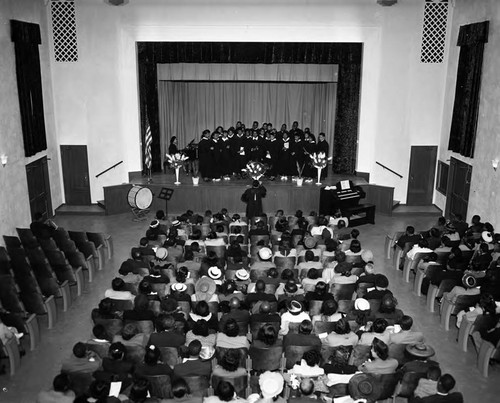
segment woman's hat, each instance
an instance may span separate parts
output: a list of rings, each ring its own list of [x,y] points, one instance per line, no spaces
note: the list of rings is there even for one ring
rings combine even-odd
[[[213,346],[209,346],[205,345],[206,346],[202,346],[201,350],[199,355],[200,359],[204,360],[208,360],[212,358],[213,357],[215,353],[215,349]]]
[[[462,282],[465,288],[473,288],[477,286],[477,279],[474,275],[470,274],[465,274],[462,279]]]
[[[289,312],[293,314],[297,314],[301,313],[303,309],[302,305],[299,301],[295,300],[291,300],[287,305],[287,308]]]
[[[160,247],[156,250],[155,254],[158,259],[162,260],[166,259],[168,255],[168,251],[166,248]]]
[[[172,226],[176,227],[179,226],[180,226],[180,222],[179,220],[176,220],[172,221]]]
[[[369,301],[363,298],[357,298],[354,303],[354,306],[355,310],[365,311],[370,309],[370,305]]]
[[[370,250],[364,250],[361,254],[361,256],[362,260],[366,263],[374,260],[373,252]]]
[[[195,291],[196,297],[198,301],[203,300],[208,301],[212,297],[216,290],[216,285],[213,279],[206,277],[201,277],[195,285]]]
[[[272,256],[272,252],[270,248],[264,247],[265,248],[261,248],[258,252],[259,257],[263,260],[269,260]]]
[[[424,343],[419,343],[415,344],[407,345],[406,349],[409,354],[415,357],[421,357],[425,358],[432,357],[435,353],[434,349]]]
[[[311,249],[315,248],[317,244],[317,240],[314,237],[310,236],[306,236],[304,239],[304,246],[309,249]]]
[[[187,285],[182,283],[174,283],[171,285],[171,289],[174,291],[179,292],[185,292],[187,289]]]
[[[208,275],[211,279],[216,280],[220,279],[222,276],[222,272],[217,266],[213,266],[208,269]]]
[[[493,241],[493,234],[492,236],[491,232],[485,231],[484,230],[481,234],[482,239],[487,243],[492,243]]]
[[[236,271],[235,275],[238,280],[240,280],[244,281],[249,279],[250,277],[250,275],[248,271],[244,269],[240,269]]]
[[[160,224],[158,220],[156,220],[156,219],[152,221],[150,225],[150,228],[157,228],[159,225]]]
[[[376,382],[372,375],[368,374],[355,374],[350,380],[348,386],[350,396],[355,400],[360,399],[365,399],[370,402],[377,401],[382,392],[382,385],[380,382]]]
[[[259,380],[259,384],[263,398],[273,398],[279,395],[283,391],[284,379],[280,373],[276,372],[266,371],[260,375]]]

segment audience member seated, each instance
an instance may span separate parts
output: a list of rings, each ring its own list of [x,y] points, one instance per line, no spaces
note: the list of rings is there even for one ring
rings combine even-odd
[[[403,315],[401,319],[398,322],[401,328],[401,331],[397,333],[390,333],[390,344],[415,344],[424,342],[424,337],[421,332],[417,332],[411,331],[413,324],[413,319],[407,315]]]
[[[302,288],[298,287],[294,280],[288,280],[284,286],[283,291],[284,293],[280,295],[280,288],[276,291],[276,295],[278,295],[278,311],[284,312],[288,309],[288,305],[290,301],[295,300],[302,303],[305,301],[305,295]]]
[[[202,343],[198,340],[194,340],[187,345],[186,354],[186,358],[183,359],[182,363],[176,364],[174,368],[174,378],[180,378],[198,376],[204,376],[208,378],[210,377],[212,369],[211,360],[201,360],[200,355],[202,348]]]
[[[108,382],[113,381],[117,381],[122,382],[121,390],[123,391],[132,384],[134,369],[134,364],[126,360],[126,347],[120,342],[111,344],[108,354],[108,357],[103,358],[102,365],[102,370],[94,373],[94,379]]]
[[[398,303],[395,297],[391,294],[387,294],[382,297],[380,306],[379,311],[374,313],[375,318],[383,318],[387,320],[390,325],[393,325],[401,320],[403,316],[403,312],[399,309],[396,308]]]
[[[414,396],[418,398],[423,398],[437,394],[437,387],[438,381],[441,376],[441,369],[436,366],[431,366],[427,371],[426,376],[419,379],[417,386],[414,391]]]
[[[221,380],[218,384],[214,391],[215,395],[204,398],[203,403],[235,403],[240,402],[242,403],[247,401],[240,398],[236,395],[234,387],[230,382],[225,381]]]
[[[426,397],[422,398],[416,397],[409,400],[410,403],[463,403],[463,398],[462,394],[458,392],[450,393],[455,386],[455,379],[449,374],[443,374],[439,379],[437,383],[437,393],[433,395]]]
[[[217,302],[219,301],[218,297],[216,293],[216,284],[214,280],[210,277],[204,276],[197,281],[195,285],[195,293],[191,297],[192,302],[198,302],[202,301],[207,302]],[[213,272],[215,272],[216,267],[213,267]]]
[[[349,321],[354,321],[359,328],[360,331],[365,331],[370,324],[374,317],[371,312],[371,308],[370,303],[367,299],[363,298],[357,298],[354,303],[354,309],[347,313],[346,318]]]
[[[288,373],[293,374],[303,377],[315,377],[320,376],[324,374],[324,369],[319,366],[321,359],[321,353],[317,350],[311,350],[305,352],[302,357],[301,362],[294,365],[292,369]]]
[[[157,240],[159,235],[165,235],[166,237],[166,231],[160,226],[160,222],[158,219],[154,219],[150,224],[148,229],[146,232],[145,236],[148,240],[152,241],[156,241]]]
[[[148,281],[144,280],[142,280],[139,284],[138,291],[140,296],[141,295],[145,295],[148,299],[148,301],[156,301],[160,302],[160,297],[157,292],[154,291],[152,286]]]
[[[245,295],[238,289],[235,280],[226,280],[220,287],[220,291],[218,295],[219,300],[222,306],[222,302],[229,302],[232,298],[236,298],[242,301],[245,299]]]
[[[361,256],[361,255],[364,251],[361,246],[360,240],[354,239],[350,242],[350,247],[349,249],[345,251],[346,256]],[[353,229],[352,233],[354,231]]]
[[[185,344],[185,335],[176,331],[175,324],[175,320],[173,316],[165,313],[160,313],[155,322],[156,328],[156,332],[152,333],[147,344],[148,346],[153,345],[157,347],[178,347]]]
[[[214,231],[210,231],[205,241],[205,246],[225,246],[226,244],[223,238],[220,238],[218,237],[216,232]]]
[[[250,403],[263,403],[267,402],[282,403],[286,403],[286,401],[281,395],[284,385],[284,379],[281,373],[275,372],[267,371],[259,375],[259,384],[260,394],[253,394],[247,397],[247,401]]]
[[[169,277],[163,274],[162,275],[161,267],[159,266],[152,266],[149,271],[149,275],[145,276],[142,281],[146,281],[152,284],[161,284],[165,285],[169,283],[170,281]],[[164,295],[164,291],[163,294],[161,295]]]
[[[248,234],[249,237],[256,235],[269,235],[269,231],[268,231],[264,222],[263,220],[257,219],[255,224],[255,228],[251,229]]]
[[[382,375],[383,374],[389,374],[394,373],[398,366],[399,365],[397,360],[393,358],[389,358],[389,349],[387,344],[379,338],[375,337],[371,344],[371,353],[372,359],[367,361],[359,366],[357,369],[365,373],[376,374]]]
[[[117,277],[113,279],[111,284],[112,288],[105,291],[105,298],[109,298],[115,300],[128,300],[133,301],[135,297],[130,291],[125,291],[125,283],[122,279]]]
[[[321,347],[321,342],[318,336],[312,333],[313,327],[311,320],[303,320],[300,324],[298,329],[298,333],[289,333],[284,337],[283,344],[285,346],[314,346]]]
[[[265,292],[266,284],[263,279],[259,279],[255,284],[255,292],[247,294],[245,301],[248,307],[252,307],[257,301],[261,301],[278,302],[274,294],[270,294]]]
[[[318,281],[315,286],[314,291],[310,291],[306,293],[305,298],[305,300],[309,302],[310,301],[315,300],[320,301],[333,300],[334,298],[333,293],[332,295],[329,291],[328,293],[328,287],[326,283],[322,281]]]
[[[131,253],[132,258],[130,258],[123,262],[120,267],[118,272],[127,283],[139,283],[144,273],[149,273],[149,264],[143,260],[141,251],[136,250]]]
[[[283,313],[281,317],[281,321],[280,334],[283,335],[287,335],[289,331],[289,323],[300,323],[304,320],[310,320],[309,315],[303,311],[303,307],[302,303],[296,300],[292,300],[287,303],[287,312]]]
[[[85,344],[81,342],[77,342],[73,347],[72,354],[62,362],[61,371],[65,373],[92,373],[101,367],[102,362],[100,357],[92,351],[88,350]]]
[[[36,238],[48,239],[54,236],[55,232],[58,227],[52,220],[48,219],[44,219],[42,214],[39,212],[34,213],[34,221],[30,225],[31,231]]]
[[[323,268],[323,266],[321,262],[317,261],[315,261],[316,256],[312,250],[306,250],[304,253],[304,261],[298,264],[298,266],[299,272],[307,270],[314,269],[318,270]]]
[[[161,353],[158,347],[152,344],[146,350],[144,358],[144,362],[137,365],[135,371],[135,375],[139,377],[161,375],[167,375],[172,377],[173,371],[171,367],[167,364],[161,362]]]
[[[250,271],[256,271],[257,273],[269,270],[271,268],[275,267],[275,264],[271,261],[272,257],[272,253],[271,249],[267,247],[263,247],[257,252],[258,260],[253,263],[250,267]]]
[[[310,268],[307,274],[306,278],[303,279],[301,283],[304,290],[305,291],[311,291],[315,289],[315,287],[318,282],[322,281],[322,278],[319,277],[319,273],[317,269],[315,268]]]
[[[244,269],[240,269],[236,271],[234,280],[237,288],[240,291],[244,294],[248,293],[247,292],[248,286],[250,283],[250,275],[248,271]]]
[[[331,347],[346,346],[354,346],[358,344],[358,336],[353,332],[351,330],[349,323],[345,318],[340,318],[336,323],[333,331],[325,338],[321,340],[323,345]]]
[[[458,285],[454,286],[450,292],[445,292],[442,297],[447,300],[451,303],[455,302],[458,296],[463,295],[480,295],[480,287],[478,286],[476,277],[470,274],[465,274],[462,280],[463,287]]]
[[[354,284],[358,281],[358,276],[352,274],[352,264],[348,262],[344,262],[337,265],[334,270],[335,274],[329,284]]]
[[[146,237],[142,237],[139,242],[139,246],[137,247],[132,247],[131,252],[132,256],[134,252],[137,251],[143,256],[151,257],[151,258],[155,256],[155,252],[153,248],[149,245],[148,239]]]
[[[374,339],[377,338],[387,344],[389,343],[390,339],[390,334],[387,330],[388,324],[387,320],[381,318],[377,318],[379,319],[375,319],[370,329],[363,333],[360,338],[359,343],[361,345],[371,345]]]
[[[345,253],[342,251],[337,251],[335,254],[335,258],[334,260],[327,263],[323,270],[322,275],[323,280],[328,284],[329,284],[335,275],[338,274],[335,270],[338,265],[342,263],[345,263],[346,257]]]
[[[479,246],[478,252],[474,255],[469,264],[469,270],[476,271],[476,272],[483,271],[487,270],[492,260],[491,252],[489,249],[488,244],[483,242]]]
[[[113,301],[109,298],[105,298],[99,302],[98,308],[94,308],[91,313],[91,317],[94,322],[99,319],[120,319],[120,315],[117,314],[115,310]]]
[[[56,375],[53,381],[52,385],[52,389],[47,391],[42,391],[38,394],[37,398],[36,403],[72,403],[76,397],[74,391],[70,389],[71,387],[71,380],[69,375],[64,373]]]
[[[239,326],[235,319],[229,318],[226,322],[223,328],[223,332],[217,333],[216,343],[216,347],[229,348],[227,349],[248,348],[249,346],[249,342],[245,335],[239,336]]]
[[[368,292],[364,297],[367,300],[381,300],[384,295],[389,294],[393,293],[387,289],[389,285],[388,279],[385,275],[381,274],[375,274],[375,289]]]
[[[203,398],[200,396],[192,396],[189,386],[183,378],[179,378],[172,380],[171,386],[173,399],[162,399],[162,403],[202,403]]]
[[[93,337],[86,342],[87,344],[91,344],[95,346],[101,346],[106,348],[106,352],[109,347],[110,343],[113,339],[107,333],[105,328],[102,324],[98,324],[94,326],[93,325],[92,332]]]
[[[400,247],[402,249],[404,249],[406,243],[417,244],[421,238],[421,235],[415,233],[415,228],[412,226],[407,226],[405,233],[397,240],[396,245]]]
[[[250,314],[247,308],[241,306],[240,298],[234,297],[229,300],[229,307],[230,311],[222,316],[219,320],[219,329],[223,329],[226,323],[229,319],[233,319],[237,322],[248,324],[250,319]]]
[[[336,322],[342,318],[343,316],[341,313],[337,312],[338,308],[338,304],[336,300],[332,298],[333,299],[328,299],[323,301],[319,315],[314,315],[312,319],[313,324],[318,321],[325,322]]]
[[[406,258],[410,260],[414,260],[417,253],[429,253],[433,251],[429,246],[428,242],[426,239],[422,239],[417,243],[419,244],[415,244],[408,252],[407,251]]]
[[[214,367],[212,371],[212,376],[225,377],[230,378],[242,376],[247,375],[246,369],[239,366],[241,359],[242,352],[238,349],[230,349],[225,353],[219,361],[219,364]]]
[[[261,348],[265,348],[277,346],[282,346],[283,340],[278,338],[278,334],[274,326],[269,323],[265,323],[258,331],[257,336],[252,342],[253,347]]]
[[[215,347],[216,339],[216,333],[211,333],[206,320],[202,319],[194,323],[192,330],[189,330],[186,335],[186,339],[185,344],[188,345],[191,341],[195,340],[199,340],[202,344],[202,346]]]
[[[172,283],[169,288],[170,292],[168,294],[174,299],[179,302],[182,301],[187,302],[191,302],[191,296],[187,293],[188,289],[186,284],[182,283]]]
[[[113,343],[121,343],[125,346],[140,346],[145,347],[148,341],[148,337],[144,333],[140,333],[135,323],[132,322],[125,325],[122,329],[121,334],[115,335],[113,339]]]
[[[263,301],[261,302],[257,302],[254,306],[252,310],[253,313],[250,318],[250,324],[257,323],[281,323],[281,318],[279,314],[271,311],[271,304],[267,301]]]

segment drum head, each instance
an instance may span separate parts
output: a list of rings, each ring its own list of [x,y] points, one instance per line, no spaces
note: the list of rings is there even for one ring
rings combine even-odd
[[[131,207],[136,208],[143,210],[148,209],[151,205],[153,200],[153,196],[152,191],[148,188],[137,186],[133,186],[130,190],[128,196],[128,202]]]

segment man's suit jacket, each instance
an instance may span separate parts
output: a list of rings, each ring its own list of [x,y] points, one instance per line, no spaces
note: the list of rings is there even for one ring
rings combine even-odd
[[[198,359],[194,360],[189,360],[184,363],[179,364],[175,365],[174,370],[174,376],[180,378],[188,377],[193,376],[203,376],[210,377],[212,369],[211,363],[210,359],[205,361]]]
[[[178,347],[184,345],[185,341],[185,335],[183,334],[172,331],[168,331],[166,332],[152,333],[148,342],[148,346],[153,344],[158,347]]]
[[[464,402],[462,394],[459,392],[454,392],[447,395],[438,395],[438,394],[423,398],[412,398],[408,401],[411,403],[462,403]]]

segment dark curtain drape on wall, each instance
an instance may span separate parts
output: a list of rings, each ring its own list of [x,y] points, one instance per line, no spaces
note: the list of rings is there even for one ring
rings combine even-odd
[[[478,117],[484,45],[488,40],[488,35],[489,21],[472,24],[460,27],[457,45],[460,46],[460,50],[453,112],[448,149],[467,157],[474,157],[474,152]]]
[[[39,52],[38,46],[41,44],[40,30],[39,25],[15,20],[11,20],[11,39],[15,46],[16,70],[19,101],[23,135],[25,154],[27,158],[47,148],[46,134],[45,130],[42,85]]]
[[[138,42],[139,83],[139,95],[141,115],[141,136],[144,156],[144,140],[147,123],[150,125],[153,138],[152,151],[153,162],[152,167],[153,171],[162,171],[161,160],[157,78],[157,63],[295,63],[318,64],[339,64],[339,78],[337,90],[337,114],[335,124],[335,135],[333,161],[333,172],[351,174],[355,171],[358,133],[359,99],[361,70],[362,43],[238,43],[166,42]]]

